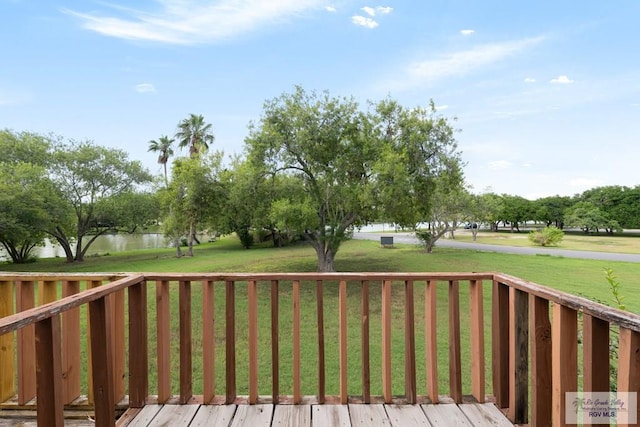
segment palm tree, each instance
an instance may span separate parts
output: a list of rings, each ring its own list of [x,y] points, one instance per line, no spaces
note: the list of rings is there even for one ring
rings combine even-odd
[[[208,150],[209,144],[212,144],[215,138],[212,131],[212,125],[208,123],[205,123],[203,115],[190,114],[190,116],[179,123],[175,137],[178,141],[178,146],[181,148],[189,147],[189,151],[190,157],[195,157],[199,152]]]
[[[158,152],[158,163],[162,165],[164,169],[165,183],[168,188],[167,164],[170,157],[174,154],[173,147],[174,139],[170,139],[168,136],[164,135],[157,140],[153,140],[149,141],[149,152]]]

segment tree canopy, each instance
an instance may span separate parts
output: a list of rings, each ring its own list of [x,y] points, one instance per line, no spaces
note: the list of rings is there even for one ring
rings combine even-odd
[[[392,100],[386,100],[375,106],[372,112],[363,112],[352,98],[333,97],[327,92],[306,92],[298,86],[293,93],[283,95],[265,103],[263,115],[258,125],[253,126],[246,141],[248,155],[252,165],[264,175],[286,175],[292,190],[285,196],[273,201],[269,215],[279,228],[301,234],[313,247],[317,253],[319,271],[332,271],[334,258],[342,242],[349,238],[353,228],[370,222],[381,212],[397,212],[391,206],[397,202],[411,208],[411,215],[401,220],[414,222],[424,220],[429,209],[431,194],[439,180],[454,170],[460,172],[453,132],[447,121],[434,115],[433,104],[430,110],[421,109],[405,110]]]

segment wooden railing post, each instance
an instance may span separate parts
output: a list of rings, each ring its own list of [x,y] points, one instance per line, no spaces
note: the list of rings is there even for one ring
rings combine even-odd
[[[0,401],[3,402],[15,395],[14,366],[14,333],[0,334]],[[14,286],[12,281],[0,281],[0,318],[13,314],[13,290]]]
[[[33,324],[17,330],[18,376],[18,405],[24,405],[36,396],[36,379],[35,330]],[[16,281],[17,307],[16,311],[19,312],[35,307],[35,290],[33,281]]]
[[[115,409],[113,371],[113,362],[112,341],[110,329],[111,329],[111,312],[108,307],[105,296],[89,303],[89,310],[91,337],[93,391],[95,411],[95,423],[96,427],[112,427],[115,423]]]
[[[434,280],[427,280],[425,284],[425,358],[427,390],[430,399],[432,403],[438,403],[439,398],[438,389],[438,369],[437,365],[438,360],[437,347],[437,294],[436,296],[437,282]]]
[[[471,376],[472,394],[479,403],[484,403],[485,399],[485,361],[484,338],[484,322],[483,299],[483,281],[471,280],[469,293],[470,297],[471,345]]]
[[[404,327],[405,331],[405,396],[408,403],[413,404],[417,402],[416,370],[415,347],[415,325],[414,302],[414,292],[413,281],[409,280],[405,282],[405,298],[404,317],[405,323]]]
[[[371,380],[370,375],[370,333],[369,326],[370,322],[369,317],[369,282],[365,280],[361,282],[361,347],[362,355],[361,359],[362,369],[363,402],[367,404],[371,402],[371,389],[370,384]]]
[[[179,306],[180,354],[180,404],[187,404],[193,395],[192,384],[192,324],[191,301],[191,282],[182,280],[179,283]]]
[[[164,403],[171,397],[171,376],[170,353],[171,322],[170,315],[170,282],[165,280],[156,281],[156,300],[157,354],[158,403]]]
[[[505,408],[509,406],[509,286],[494,280],[492,295],[492,369],[493,391],[496,401],[496,405],[501,408]]]
[[[339,334],[340,370],[340,404],[348,404],[348,391],[347,380],[348,376],[347,367],[347,300],[347,284],[346,280],[341,280],[339,286]]]
[[[257,283],[255,280],[251,280],[248,284],[248,333],[249,355],[249,404],[256,404],[258,397],[258,322]],[[295,339],[296,332],[294,327],[294,374],[295,372],[295,362],[296,358]],[[296,309],[295,307],[296,303],[294,294],[294,314]],[[299,329],[298,332],[298,341],[299,339]],[[297,361],[299,362],[299,355]]]
[[[455,403],[462,403],[462,383],[461,360],[460,320],[459,289],[459,283],[456,279],[449,282],[449,290],[448,294],[449,304],[449,370],[450,394]]]
[[[60,324],[60,316],[53,316],[40,321],[35,324],[36,362],[37,390],[37,424],[44,426],[64,426],[62,371]]]
[[[203,400],[205,404],[211,403],[215,396],[215,315],[214,306],[215,302],[214,295],[214,281],[205,279],[202,283],[203,287],[203,325],[202,329],[203,355]]]
[[[129,328],[129,407],[139,408],[144,406],[148,393],[148,360],[147,307],[147,286],[145,280],[128,288]]]
[[[275,404],[279,403],[279,282],[276,280],[272,280],[270,287],[271,311],[271,349],[272,371],[272,397]],[[319,386],[324,384],[319,381]]]
[[[619,347],[618,374],[617,383],[619,392],[636,392],[636,398],[640,397],[640,333],[620,326],[619,339]],[[618,426],[631,425],[637,425],[640,421],[640,402],[636,401],[636,413],[627,415],[635,415],[635,422],[632,423],[633,419],[630,420],[625,418],[626,414],[619,412],[621,416],[618,420]]]
[[[300,352],[301,349],[300,344],[300,280],[294,280],[292,287],[292,298],[293,306],[292,323],[293,341],[292,345],[293,351],[293,404],[301,404],[300,363],[301,363]]]
[[[325,403],[325,387],[326,383],[325,376],[325,351],[324,328],[324,320],[323,285],[322,280],[316,280],[316,295],[317,319],[318,341],[318,401],[321,405]]]
[[[528,367],[529,320],[528,311],[528,296],[526,292],[511,287],[509,290],[509,377],[509,417],[511,421],[517,424],[526,424],[528,420],[528,380],[529,376]]]
[[[541,426],[552,425],[552,362],[551,358],[552,352],[551,329],[549,314],[549,302],[545,299],[529,294],[530,318],[531,375],[531,414],[530,425],[535,426]]]
[[[565,401],[567,392],[577,392],[577,312],[572,309],[556,303],[553,307],[552,340],[552,363],[553,405],[552,422],[553,426],[566,426],[566,421]]]
[[[382,390],[384,401],[386,403],[391,403],[392,399],[391,372],[391,368],[392,364],[391,359],[391,334],[392,316],[391,312],[392,282],[389,280],[384,280],[382,284],[382,311],[381,315],[382,325]]]
[[[226,323],[225,327],[226,333],[225,339],[226,363],[226,398],[225,403],[230,404],[234,403],[236,396],[236,358],[235,343],[236,339],[235,334],[235,285],[234,281],[226,280],[226,287],[225,295],[226,299],[225,308]]]

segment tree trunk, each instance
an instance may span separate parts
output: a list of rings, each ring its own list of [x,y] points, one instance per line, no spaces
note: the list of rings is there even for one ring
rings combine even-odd
[[[187,256],[193,256],[193,245],[195,237],[195,220],[191,219],[193,220],[190,220],[188,238],[188,249]]]
[[[82,236],[78,236],[78,238],[76,244],[76,253],[75,258],[74,260],[78,262],[83,262],[84,260],[84,254],[82,250]]]
[[[314,242],[313,244],[317,254],[318,264],[318,272],[334,272],[334,261],[336,253],[336,250],[326,246],[321,242]]]

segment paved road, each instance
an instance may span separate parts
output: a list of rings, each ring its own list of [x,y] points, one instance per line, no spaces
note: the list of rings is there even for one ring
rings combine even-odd
[[[443,247],[466,249],[503,253],[534,255],[538,254],[572,258],[594,259],[614,261],[633,262],[640,263],[640,254],[585,251],[567,250],[555,248],[531,247],[521,247],[485,244],[473,242],[463,242],[455,240],[441,238],[437,241],[436,246]],[[394,236],[394,243],[407,244],[418,244],[420,243],[413,233],[372,233],[354,232],[354,239],[379,241],[381,236]]]

